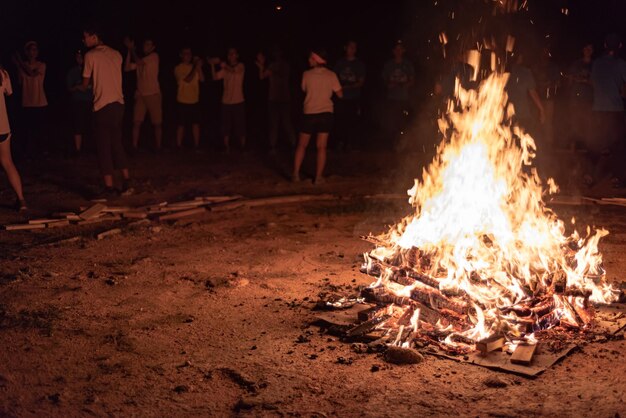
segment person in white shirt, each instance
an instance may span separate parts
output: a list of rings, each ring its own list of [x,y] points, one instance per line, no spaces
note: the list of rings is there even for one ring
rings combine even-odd
[[[39,50],[37,42],[33,41],[28,41],[24,46],[24,53],[26,60],[24,61],[19,54],[14,55],[13,60],[18,70],[19,82],[22,88],[22,108],[25,122],[24,131],[24,142],[23,146],[30,151],[35,147],[39,148],[42,145],[43,139],[46,135],[46,111],[48,104],[44,88],[45,75],[47,67],[45,63],[39,60]]]
[[[326,53],[322,50],[317,50],[310,53],[309,62],[311,69],[304,72],[302,80],[302,89],[305,94],[302,124],[294,160],[294,167],[292,179],[295,183],[300,180],[300,169],[305,156],[305,152],[312,135],[316,133],[317,159],[314,184],[320,184],[324,181],[323,176],[326,160],[326,151],[329,133],[332,127],[334,110],[332,98],[334,92],[339,98],[343,98],[343,92],[337,75],[326,67],[327,63]]]
[[[125,38],[125,44],[127,51],[124,67],[125,72],[136,71],[137,77],[137,89],[135,95],[135,100],[133,114],[133,125],[132,144],[134,149],[137,150],[140,136],[141,126],[145,120],[146,114],[149,114],[151,122],[153,126],[155,138],[155,148],[160,151],[162,142],[162,97],[158,78],[159,70],[159,56],[155,51],[156,47],[153,39],[146,39],[143,43],[143,56],[140,58],[136,52],[134,42],[129,38]]]
[[[208,62],[211,66],[212,78],[214,81],[219,80],[223,80],[224,86],[223,91],[221,111],[221,130],[225,151],[229,153],[230,145],[230,136],[232,135],[239,138],[241,149],[245,148],[246,140],[246,124],[245,101],[243,91],[243,84],[245,73],[245,68],[243,63],[239,62],[239,56],[236,48],[229,48],[227,54],[227,58],[226,62],[222,62],[219,58],[209,58]],[[219,70],[215,69],[217,65],[221,66]]]
[[[12,93],[12,85],[8,74],[0,64],[0,163],[5,171],[9,181],[17,196],[17,208],[21,211],[27,211],[27,206],[23,194],[21,179],[19,174],[13,162],[11,152],[11,132],[7,112],[5,100],[5,96],[10,96]]]
[[[104,189],[101,194],[103,198],[113,197],[118,194],[113,182],[114,168],[120,169],[123,177],[122,193],[128,194],[133,191],[129,183],[130,179],[127,159],[122,140],[122,129],[124,110],[124,100],[122,90],[122,57],[120,53],[104,44],[97,28],[91,27],[83,30],[83,40],[86,46],[91,49],[85,54],[84,63],[82,88],[86,91],[91,83],[93,87],[94,135],[96,141],[99,163],[104,182]]]

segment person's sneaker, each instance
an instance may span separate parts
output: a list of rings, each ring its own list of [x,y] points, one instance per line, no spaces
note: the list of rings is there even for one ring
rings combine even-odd
[[[101,187],[95,194],[91,201],[98,202],[105,202],[117,198],[120,194],[115,188],[111,187]]]
[[[297,183],[301,181],[299,174],[293,174],[291,178],[291,180],[293,183]]]
[[[131,179],[125,179],[122,184],[121,193],[122,196],[127,196],[131,195],[135,193],[135,188]]]
[[[16,199],[15,206],[16,210],[21,213],[24,213],[28,211],[28,207],[26,201],[23,199]]]
[[[321,185],[325,184],[326,181],[324,177],[320,176],[320,177],[315,178],[313,182],[314,185]]]

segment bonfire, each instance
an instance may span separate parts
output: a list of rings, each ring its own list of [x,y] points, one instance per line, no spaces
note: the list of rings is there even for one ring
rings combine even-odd
[[[534,344],[537,331],[560,327],[583,330],[593,325],[594,305],[617,301],[618,291],[607,283],[598,244],[609,231],[587,227],[579,232],[574,218],[568,226],[545,203],[546,196],[557,192],[558,188],[552,178],[543,183],[533,163],[537,149],[533,138],[512,123],[514,108],[508,103],[505,88],[508,75],[494,73],[482,83],[478,91],[462,89],[457,83],[457,102],[438,123],[445,137],[438,147],[436,156],[408,192],[409,201],[416,211],[380,236],[369,238],[377,247],[366,255],[362,270],[378,279],[362,292],[367,299],[400,307],[404,320],[395,321],[397,335],[392,344],[408,346],[418,335],[427,335],[445,349],[458,352],[472,351],[482,342],[502,338],[502,344],[513,350],[518,344]],[[391,307],[380,322],[393,316]]]

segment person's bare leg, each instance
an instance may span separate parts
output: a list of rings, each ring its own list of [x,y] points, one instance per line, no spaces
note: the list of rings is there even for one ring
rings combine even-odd
[[[152,126],[154,127],[155,140],[155,147],[158,151],[159,150],[161,149],[163,132],[162,129],[162,125],[160,124],[156,124]]]
[[[113,188],[113,175],[109,174],[110,175],[103,175],[103,180],[106,188]]]
[[[124,180],[128,180],[130,179],[129,170],[127,168],[123,168],[122,170],[121,168],[121,172]]]
[[[223,138],[223,142],[226,153],[227,151],[228,153],[230,149],[229,145],[230,141],[229,140],[229,136],[224,136]]]
[[[185,129],[183,125],[179,125],[177,128],[176,139],[176,144],[178,148],[182,148],[182,144],[184,136],[184,129]]]
[[[79,152],[81,151],[82,143],[82,134],[75,134],[74,137],[75,151]]]
[[[134,150],[138,149],[138,145],[139,141],[140,133],[142,122],[139,122],[135,121],[133,125],[132,138],[132,145]]]
[[[196,148],[198,148],[200,144],[200,124],[196,123],[195,123],[193,124],[192,125],[192,135],[195,149]]]
[[[318,133],[316,141],[317,151],[317,155],[316,174],[315,181],[317,182],[323,179],[323,172],[325,167],[326,161],[326,156],[327,144],[329,133]]]
[[[11,154],[10,138],[0,144],[0,160],[1,164],[7,175],[9,182],[14,190],[19,200],[23,201],[24,199],[21,178],[13,162]]]
[[[311,137],[311,134],[305,133],[300,133],[296,150],[294,158],[294,166],[293,175],[294,179],[299,178],[300,169],[305,156],[306,149],[308,145],[309,141]]]

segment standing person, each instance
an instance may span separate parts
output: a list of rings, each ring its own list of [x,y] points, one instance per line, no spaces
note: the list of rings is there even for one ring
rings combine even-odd
[[[71,110],[72,124],[74,139],[74,152],[79,155],[82,149],[84,136],[88,131],[91,124],[91,115],[93,99],[93,91],[90,85],[87,90],[83,90],[82,85],[83,81],[84,57],[82,51],[78,50],[75,54],[76,65],[68,71],[66,78],[66,84],[71,96]]]
[[[33,41],[28,41],[24,46],[25,62],[18,53],[14,55],[14,62],[18,69],[19,81],[22,88],[22,99],[23,119],[25,130],[24,147],[29,151],[42,142],[45,134],[46,111],[48,104],[44,88],[44,83],[47,65],[38,59],[39,55],[39,50],[37,42]]]
[[[385,64],[382,75],[387,91],[387,104],[386,133],[387,139],[397,147],[397,137],[398,133],[402,133],[405,129],[410,111],[410,89],[414,84],[414,68],[411,62],[405,58],[406,49],[401,41],[398,41],[392,49],[393,58]]]
[[[98,29],[94,27],[87,27],[83,32],[83,39],[86,46],[91,49],[86,53],[83,74],[83,90],[88,89],[89,85],[93,84],[94,99],[93,103],[94,131],[100,168],[104,183],[103,197],[113,197],[117,195],[113,180],[114,168],[120,169],[123,177],[122,193],[131,193],[130,180],[127,157],[122,142],[122,127],[124,111],[124,102],[122,88],[122,55],[117,51],[104,44]]]
[[[623,162],[626,155],[626,127],[624,117],[624,105],[622,96],[626,83],[626,62],[617,56],[623,44],[617,34],[611,34],[606,37],[605,44],[605,54],[593,62],[592,66],[591,79],[593,87],[593,102],[592,107],[595,132],[595,138],[587,144],[592,164],[595,166],[593,171],[585,177],[585,182],[590,186],[601,177],[606,169],[612,171],[614,187],[619,188],[626,188],[626,171],[623,166]]]
[[[358,134],[360,126],[361,104],[361,90],[364,84],[366,75],[366,68],[364,64],[357,56],[357,45],[356,41],[350,40],[344,46],[345,55],[335,65],[334,70],[338,77],[342,87],[344,97],[337,101],[336,116],[336,130],[339,141],[338,145],[340,149],[348,150]]]
[[[273,50],[273,60],[268,66],[264,55],[258,54],[256,64],[259,69],[259,75],[260,79],[269,79],[268,111],[269,113],[269,131],[270,153],[275,154],[278,142],[279,132],[281,128],[292,148],[296,142],[295,134],[291,118],[291,98],[289,82],[290,74],[290,65],[284,57],[281,49],[276,46]]]
[[[302,124],[294,160],[294,167],[292,180],[296,182],[300,180],[300,169],[305,156],[306,149],[312,135],[316,133],[317,160],[314,184],[321,184],[324,180],[323,176],[326,160],[326,151],[328,138],[333,122],[333,92],[341,99],[343,95],[341,85],[336,74],[327,68],[327,58],[325,50],[315,50],[310,53],[308,61],[311,69],[304,72],[301,87],[305,94]]]
[[[136,71],[137,77],[137,89],[135,95],[135,99],[133,113],[133,121],[132,144],[134,150],[138,149],[141,127],[148,113],[153,126],[155,138],[155,150],[160,151],[162,143],[162,97],[158,78],[159,72],[159,58],[154,41],[149,38],[143,41],[143,55],[141,58],[136,52],[134,42],[129,38],[125,38],[125,44],[127,51],[124,67],[126,72]]]
[[[241,148],[244,149],[246,144],[246,122],[245,101],[243,91],[243,85],[245,73],[245,67],[243,63],[239,62],[239,55],[237,49],[230,47],[227,52],[227,61],[223,62],[218,58],[212,58],[208,60],[211,67],[212,78],[214,81],[223,80],[223,91],[221,111],[221,132],[223,139],[224,149],[227,154],[230,150],[230,138],[232,134],[239,139]],[[219,65],[220,69],[215,68]]]
[[[185,125],[191,125],[194,147],[197,151],[199,147],[200,137],[200,111],[199,106],[200,82],[204,82],[205,78],[202,69],[202,60],[198,57],[193,57],[191,48],[185,46],[180,53],[181,62],[174,68],[174,75],[178,86],[177,93],[177,111],[178,115],[176,141],[177,148],[181,150],[185,129]]]
[[[560,82],[560,72],[558,66],[553,62],[549,47],[544,47],[539,62],[534,68],[534,72],[537,82],[537,90],[540,96],[544,109],[544,120],[541,126],[542,139],[545,145],[550,147],[554,146],[554,120],[555,98]]]
[[[592,135],[591,124],[591,117],[593,98],[593,89],[591,80],[592,58],[594,50],[592,42],[585,42],[582,48],[582,57],[574,62],[570,67],[566,75],[569,86],[569,111],[571,124],[570,147],[575,148],[577,142],[586,143]]]
[[[531,70],[524,63],[524,56],[522,52],[518,50],[516,62],[512,65],[506,88],[509,102],[513,104],[514,108],[514,122],[525,132],[529,133],[531,137],[536,138],[537,130],[537,123],[531,107],[531,99],[539,114],[539,122],[543,123],[545,119],[545,114],[543,104],[537,92],[536,87],[535,79]]]
[[[17,197],[16,205],[18,210],[22,212],[27,210],[27,206],[23,194],[21,179],[19,174],[13,162],[11,154],[11,132],[6,107],[5,96],[10,96],[12,93],[12,85],[8,74],[0,64],[0,162],[7,175],[9,181]]]

